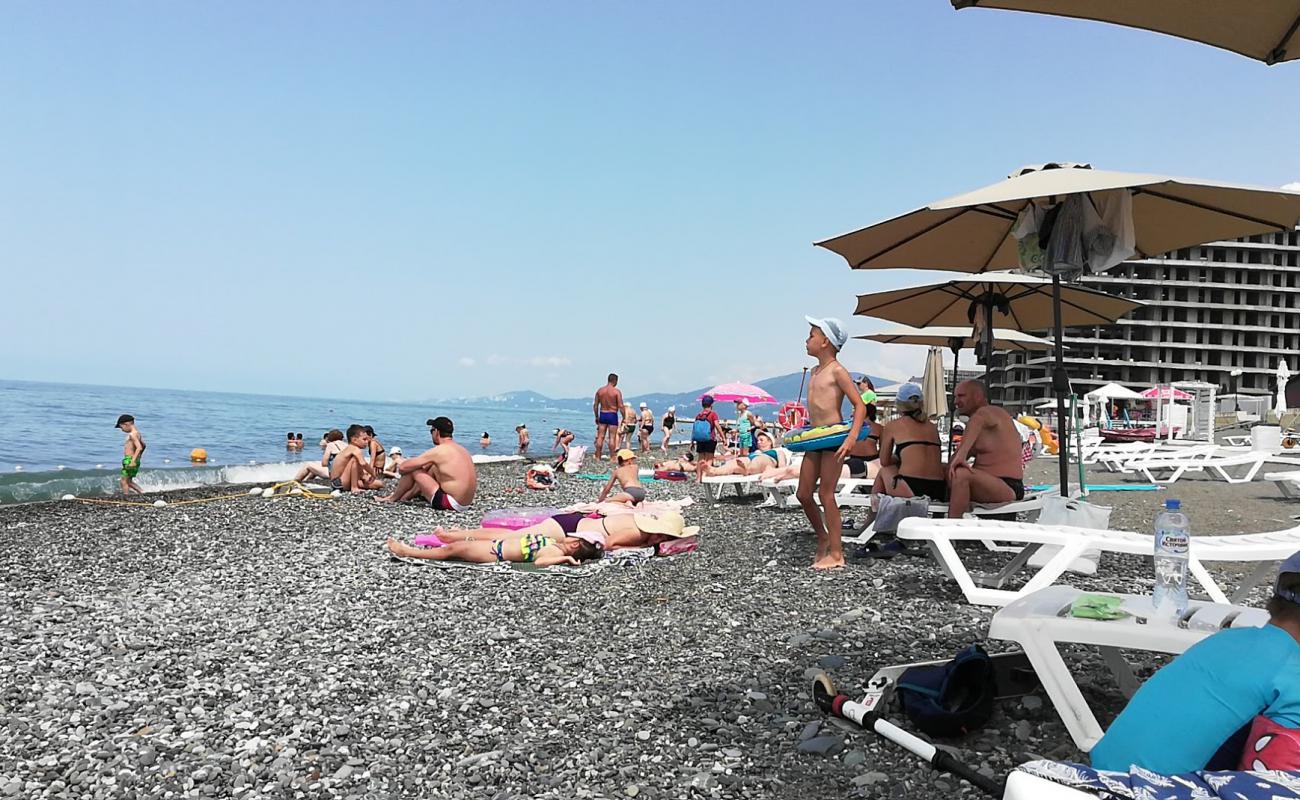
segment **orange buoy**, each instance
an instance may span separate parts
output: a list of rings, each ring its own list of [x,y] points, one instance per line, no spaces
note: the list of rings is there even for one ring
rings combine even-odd
[[[208,456],[207,451],[203,448],[194,448],[190,454],[190,461],[196,463],[206,463]]]

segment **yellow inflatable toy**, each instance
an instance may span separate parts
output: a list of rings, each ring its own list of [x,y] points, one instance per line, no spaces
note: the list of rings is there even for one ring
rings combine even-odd
[[[204,448],[194,448],[190,454],[190,460],[194,463],[207,463],[208,455]]]
[[[1032,430],[1036,431],[1041,441],[1048,453],[1054,455],[1058,453],[1059,445],[1049,428],[1041,423],[1035,418],[1027,416],[1021,416],[1017,418],[1019,422]]]

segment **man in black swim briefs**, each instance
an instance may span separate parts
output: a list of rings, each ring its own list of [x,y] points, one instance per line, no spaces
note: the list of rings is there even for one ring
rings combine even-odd
[[[949,464],[949,518],[959,519],[969,510],[973,502],[999,504],[1023,499],[1024,493],[1021,437],[1010,415],[1004,410],[989,404],[987,391],[982,382],[971,380],[958,384],[955,395],[957,413],[970,416],[960,445]]]

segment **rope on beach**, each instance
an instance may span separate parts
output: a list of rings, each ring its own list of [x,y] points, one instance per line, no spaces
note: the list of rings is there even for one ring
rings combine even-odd
[[[201,498],[166,502],[167,507],[195,504],[249,497],[248,493],[239,493],[205,498]],[[153,502],[143,502],[86,498],[75,498],[78,502],[92,504],[157,508]]]
[[[79,502],[91,504],[154,508],[169,507],[196,504],[266,495],[251,495],[247,492],[203,498],[173,501],[165,501],[165,506],[155,505],[160,501],[150,502],[85,498],[74,498]],[[332,494],[313,491],[297,481],[288,481],[274,485],[270,488],[271,496],[285,497],[298,496],[312,500],[333,500]]]

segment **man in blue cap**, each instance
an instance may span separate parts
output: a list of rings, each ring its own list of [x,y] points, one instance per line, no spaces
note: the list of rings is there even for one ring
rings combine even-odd
[[[1269,623],[1261,628],[1233,628],[1220,631],[1197,643],[1146,681],[1090,753],[1093,767],[1127,772],[1132,764],[1160,774],[1175,774],[1208,769],[1236,769],[1248,727],[1260,715],[1285,728],[1300,728],[1300,553],[1295,553],[1281,565],[1272,598],[1268,601]]]

